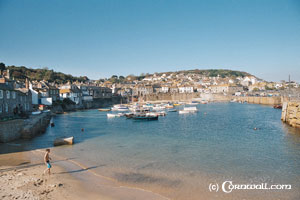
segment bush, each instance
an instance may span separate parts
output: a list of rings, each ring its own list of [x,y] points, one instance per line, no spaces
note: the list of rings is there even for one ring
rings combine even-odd
[[[63,104],[68,105],[75,105],[76,103],[68,98],[64,98],[66,99],[63,99]]]

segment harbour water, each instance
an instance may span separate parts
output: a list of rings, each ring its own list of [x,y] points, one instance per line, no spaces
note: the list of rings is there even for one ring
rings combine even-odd
[[[212,103],[197,106],[199,111],[194,114],[179,115],[178,112],[170,112],[164,117],[160,117],[158,121],[136,121],[124,118],[107,119],[106,112],[100,112],[96,110],[86,110],[56,116],[52,119],[56,127],[49,127],[46,133],[29,141],[17,142],[23,150],[52,147],[54,138],[64,136],[75,136],[75,145],[57,147],[52,150],[54,154],[72,159],[89,167],[96,173],[116,180],[122,184],[147,189],[173,199],[227,199],[272,199],[276,198],[285,199],[299,199],[300,173],[300,133],[295,129],[291,128],[280,121],[281,111],[271,107],[251,104],[225,103]],[[231,180],[235,183],[242,184],[260,183],[277,184],[291,184],[293,189],[286,191],[264,191],[260,190],[234,191],[229,194],[209,191],[209,184],[214,183],[222,184],[225,180]]]

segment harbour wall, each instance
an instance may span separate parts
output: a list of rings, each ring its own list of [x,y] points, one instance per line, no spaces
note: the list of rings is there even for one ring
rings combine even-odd
[[[43,113],[39,115],[33,115],[31,116],[27,119],[18,119],[2,122],[0,122],[0,142],[7,142],[22,138],[27,139],[31,138],[46,131],[47,128],[49,124],[51,118],[51,114],[52,113],[48,112],[47,113]]]
[[[232,98],[235,99],[238,101],[240,101],[250,103],[256,104],[271,105],[275,105],[282,104],[282,98],[278,96],[274,97],[260,97],[246,96],[244,97],[236,96]]]
[[[72,104],[63,104],[52,106],[51,111],[54,113],[61,113],[70,111],[74,111],[78,110],[87,109],[100,108],[109,107],[115,104],[127,103],[128,102],[127,98],[122,97],[118,96],[113,96],[115,97],[107,98],[103,98],[95,99],[92,101],[83,101],[82,104],[78,105]]]
[[[283,102],[282,112],[281,119],[284,122],[288,124],[293,127],[300,128],[300,101],[296,102]]]
[[[109,107],[115,104],[128,103],[128,99],[124,97],[118,96],[113,96],[115,97],[108,98],[104,98],[94,99],[93,101],[89,101],[83,102],[83,109],[101,108],[108,107]]]
[[[230,99],[229,97],[222,94],[215,94],[195,93],[172,93],[174,94],[166,93],[160,93],[156,94],[152,94],[141,96],[139,97],[139,101],[143,102],[160,101],[168,101],[172,102],[177,101],[187,101],[198,100],[217,101],[229,101]]]
[[[170,93],[163,94],[159,93],[161,94],[156,94],[146,95],[139,98],[140,101],[148,102],[161,101],[188,101],[197,100],[201,101],[202,100],[209,101],[222,102],[226,102],[235,99],[238,101],[246,102],[255,104],[274,105],[281,104],[285,100],[281,97],[276,96],[272,97],[268,97],[246,96],[237,96],[229,95],[217,94],[195,93],[182,93],[168,94]]]

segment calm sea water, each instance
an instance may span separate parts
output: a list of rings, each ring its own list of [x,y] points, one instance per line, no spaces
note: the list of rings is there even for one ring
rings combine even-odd
[[[294,189],[283,195],[281,199],[297,199],[300,180],[300,135],[298,131],[282,123],[280,119],[281,111],[270,107],[251,104],[225,103],[213,103],[204,105],[198,105],[199,112],[195,114],[181,115],[177,113],[170,113],[165,117],[160,117],[158,121],[135,121],[122,118],[107,119],[106,112],[100,112],[96,110],[89,110],[54,116],[55,127],[49,128],[46,133],[32,140],[22,143],[23,149],[29,149],[51,147],[55,137],[66,136],[74,136],[76,144],[72,146],[63,146],[55,148],[52,152],[67,158],[71,158],[92,168],[95,172],[115,179],[125,184],[134,185],[154,191],[175,199],[198,199],[199,193],[208,192],[208,185],[212,182],[221,182],[227,180],[232,180],[239,183],[258,183],[265,182],[269,183],[292,184]],[[267,193],[265,197],[274,197],[282,193]],[[247,193],[237,197],[251,197],[251,193]],[[211,198],[222,198],[227,196],[218,195]],[[258,191],[252,195],[262,195]],[[229,196],[231,200],[235,196]],[[84,127],[84,132],[80,131]]]

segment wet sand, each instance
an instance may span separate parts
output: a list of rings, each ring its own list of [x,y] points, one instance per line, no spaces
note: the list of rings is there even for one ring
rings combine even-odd
[[[210,192],[207,185],[212,182],[220,183],[225,180],[230,179],[230,177],[222,177],[215,179],[203,173],[196,182],[188,178],[196,175],[192,174],[186,176],[189,184],[181,184],[180,180],[175,182],[166,181],[170,179],[162,179],[163,174],[154,176],[146,173],[135,173],[128,171],[121,170],[117,177],[110,179],[108,174],[99,174],[92,170],[96,167],[88,167],[72,158],[64,158],[58,155],[50,154],[52,158],[52,175],[42,175],[46,165],[42,162],[45,149],[36,150],[18,153],[0,154],[0,199],[8,200],[9,199],[64,199],[77,200],[81,199],[122,200],[135,200],[139,199],[148,200],[163,200],[170,199],[177,200],[226,199],[261,199],[261,200],[278,198],[279,199],[298,199],[299,192],[283,191],[238,191],[228,194],[217,192]],[[112,171],[119,171],[115,169]]]
[[[125,199],[142,199],[151,200],[168,199],[157,194],[142,189],[126,187],[122,186],[118,183],[103,176],[95,175],[88,169],[80,167],[77,163],[68,159],[60,159],[59,157],[52,155],[52,173],[50,176],[42,174],[46,167],[43,162],[43,150],[35,150],[26,152],[3,154],[0,155],[0,199],[70,199],[74,200],[85,199],[99,199],[104,200]],[[85,184],[90,182],[93,184]]]

